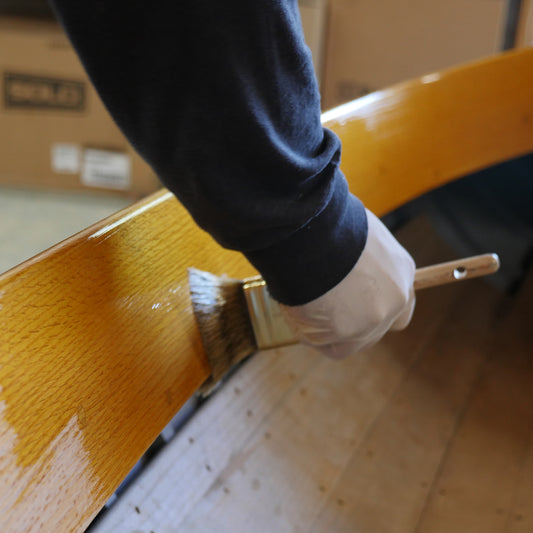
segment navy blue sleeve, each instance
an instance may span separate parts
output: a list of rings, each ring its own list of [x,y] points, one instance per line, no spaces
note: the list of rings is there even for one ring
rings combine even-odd
[[[338,283],[352,269],[366,242],[366,216],[362,204],[348,192],[346,181],[339,168],[340,140],[320,124],[320,99],[309,50],[305,44],[296,0],[199,0],[189,1],[161,0],[151,3],[141,0],[53,0],[55,10],[107,108],[130,142],[193,216],[198,225],[210,233],[222,246],[243,252],[264,277],[274,297],[289,305],[302,304],[319,296]]]

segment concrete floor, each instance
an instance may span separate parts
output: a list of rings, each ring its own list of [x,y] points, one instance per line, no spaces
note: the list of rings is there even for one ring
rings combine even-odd
[[[23,190],[0,187],[0,273],[5,271],[75,233],[130,204],[133,200],[112,195],[70,192]]]

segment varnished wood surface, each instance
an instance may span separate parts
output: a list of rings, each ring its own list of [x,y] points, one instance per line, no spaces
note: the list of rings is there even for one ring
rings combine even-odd
[[[82,531],[171,417],[210,373],[195,328],[188,293],[186,270],[189,266],[240,277],[254,274],[253,270],[241,256],[221,249],[192,223],[189,217],[172,196],[164,191],[89,229],[0,277],[0,531]],[[372,95],[324,119],[340,135],[344,145],[343,168],[353,191],[378,214],[384,213],[415,195],[470,170],[532,149],[531,50],[444,74]],[[328,451],[333,462],[341,440]],[[295,402],[294,409],[305,409],[305,403]],[[301,359],[296,356],[290,358],[296,366]]]
[[[341,137],[344,146],[341,166],[348,177],[352,192],[363,199],[368,208],[379,214],[384,214],[429,190],[472,172],[526,153],[533,151],[533,94],[530,88],[533,84],[533,49],[530,48],[477,62],[471,65],[428,75],[416,80],[374,93],[324,114],[324,122]]]
[[[209,374],[209,370],[201,348],[189,301],[186,269],[193,263],[218,273],[233,272],[240,277],[254,272],[241,255],[220,250],[207,235],[199,231],[171,194],[163,192],[65,242],[0,277],[0,531],[82,531],[160,431]]]
[[[510,300],[480,280],[420,292],[412,325],[403,332],[391,334],[369,351],[340,362],[327,360],[300,346],[261,353],[247,364],[205,405],[92,530],[96,533],[143,531],[246,533],[312,533],[492,533],[533,531],[533,493],[532,489],[533,439],[533,340],[530,334],[533,276],[517,300]],[[418,262],[446,259],[447,253],[424,220],[417,220],[402,232],[400,239],[416,252]]]

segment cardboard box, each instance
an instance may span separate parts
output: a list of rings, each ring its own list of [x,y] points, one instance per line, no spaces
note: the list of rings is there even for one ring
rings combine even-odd
[[[306,42],[311,51],[312,55],[313,63],[317,80],[320,86],[322,75],[325,38],[325,27],[327,0],[299,0],[299,7],[303,30]]]
[[[533,46],[533,0],[522,0],[520,8],[516,39],[516,47],[528,47]]]
[[[138,198],[162,187],[151,169],[133,149],[112,120],[88,79],[75,53],[58,24],[53,21],[1,17],[0,22],[0,89],[2,101],[0,105],[0,183],[20,187],[40,187],[70,190],[108,191]]]
[[[389,85],[493,54],[501,49],[506,10],[506,0],[448,0],[438,2],[434,0],[330,0],[328,22],[325,67],[323,86],[323,107],[327,109]]]

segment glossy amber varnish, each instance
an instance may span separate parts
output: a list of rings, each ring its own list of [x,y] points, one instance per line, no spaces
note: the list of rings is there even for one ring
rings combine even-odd
[[[83,529],[180,406],[192,395],[210,373],[197,334],[188,294],[187,269],[193,262],[219,273],[230,271],[246,277],[255,272],[239,254],[221,251],[209,236],[199,230],[171,194],[163,191],[143,203],[83,233],[3,276],[0,287],[0,384],[0,531],[32,531],[41,525],[51,531],[67,531],[74,526]]]
[[[195,326],[187,288],[187,268],[192,266],[219,274],[226,272],[237,278],[253,275],[255,270],[238,254],[223,250],[198,228],[170,193],[163,191],[79,234],[0,277],[0,531],[82,531],[106,501],[167,422],[208,376],[209,370]],[[533,150],[533,51],[529,50],[428,77],[374,94],[324,115],[325,124],[339,134],[343,143],[343,169],[355,194],[380,215],[439,185],[480,168]]]
[[[531,48],[517,52],[510,52],[460,68],[433,74],[374,93],[324,114],[324,122],[339,135],[343,143],[342,167],[349,181],[351,190],[372,210],[378,214],[384,214],[427,191],[478,170],[529,152],[533,150],[533,97],[530,88],[533,83],[533,53]]]

